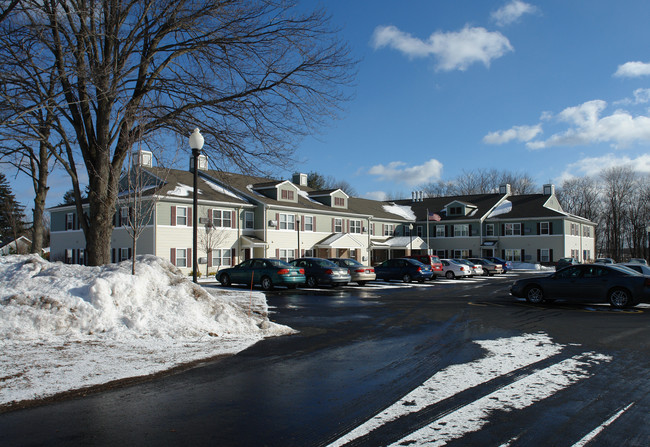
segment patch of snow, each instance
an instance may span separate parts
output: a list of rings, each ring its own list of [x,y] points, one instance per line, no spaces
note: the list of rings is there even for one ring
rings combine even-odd
[[[325,206],[324,204],[315,200],[310,197],[309,198],[308,192],[298,189],[298,194],[311,202],[318,205]]]
[[[213,190],[219,193],[230,196],[237,199],[242,201],[246,201],[246,199],[245,198],[226,188],[211,181],[207,179],[203,178],[202,180]]]
[[[415,221],[416,217],[411,207],[403,205],[399,205],[392,203],[388,205],[386,204],[383,205],[383,209],[387,212],[397,215],[403,218],[411,221]]]
[[[169,195],[182,197],[186,197],[191,196],[189,195],[193,193],[193,187],[186,185],[182,184],[178,184],[175,188],[174,190],[168,192],[167,194]],[[201,190],[197,190],[197,194],[202,194]]]
[[[270,322],[264,294],[259,292],[229,292],[220,289],[210,293],[168,262],[151,255],[137,257],[135,276],[131,274],[131,261],[99,267],[91,267],[48,262],[36,255],[0,256],[0,363],[3,379],[0,389],[0,405],[23,400],[43,398],[57,393],[126,378],[152,374],[183,364],[223,354],[234,354],[267,337],[295,333],[291,328]]]
[[[490,218],[505,214],[506,214],[512,211],[512,202],[508,201],[509,200],[505,200],[500,204],[489,214],[488,218]]]

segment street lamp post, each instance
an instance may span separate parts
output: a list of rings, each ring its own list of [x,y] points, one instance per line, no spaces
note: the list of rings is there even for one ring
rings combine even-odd
[[[410,255],[414,254],[412,252],[412,234],[414,227],[413,223],[409,224],[409,228],[410,242],[410,251],[409,255]]]
[[[195,128],[189,139],[189,144],[192,151],[193,167],[193,239],[192,270],[193,282],[197,283],[198,258],[197,254],[198,248],[198,196],[197,192],[198,184],[198,158],[204,143],[204,139],[198,128]]]
[[[295,258],[299,258],[301,257],[300,250],[300,219],[298,218],[296,219],[297,239],[297,247],[298,249]]]

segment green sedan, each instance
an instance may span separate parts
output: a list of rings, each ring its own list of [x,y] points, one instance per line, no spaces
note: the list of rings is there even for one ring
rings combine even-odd
[[[271,290],[276,285],[294,288],[298,285],[305,282],[305,275],[304,269],[295,267],[279,259],[261,258],[255,258],[246,260],[239,264],[233,267],[220,270],[216,275],[216,279],[220,282],[222,286],[229,286],[232,284],[243,284],[247,285],[260,284],[263,290]]]

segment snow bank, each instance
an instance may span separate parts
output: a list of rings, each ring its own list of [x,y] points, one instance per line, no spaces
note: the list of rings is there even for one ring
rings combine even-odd
[[[135,275],[131,275],[131,262],[95,267],[50,263],[35,255],[0,257],[0,348],[4,354],[0,358],[0,405],[15,401],[35,398],[124,378],[155,373],[181,364],[219,355],[236,353],[265,337],[294,333],[291,328],[273,323],[268,320],[265,296],[259,292],[210,292],[193,282],[170,263],[154,256],[138,257]]]

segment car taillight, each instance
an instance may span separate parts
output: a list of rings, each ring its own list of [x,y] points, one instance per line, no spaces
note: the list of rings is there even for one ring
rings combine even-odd
[[[366,272],[365,271],[365,269],[361,268],[359,268],[355,270],[355,272],[360,273]]]
[[[418,267],[417,270],[419,272],[422,270],[421,267]]]
[[[333,275],[333,271],[331,269],[327,269],[326,271],[325,269],[325,274],[331,275],[332,273]]]
[[[290,273],[291,272],[287,269],[282,269],[278,270],[277,274],[280,275],[285,275]]]
[[[460,269],[461,271],[465,271],[465,267],[463,266],[461,266]]]
[[[300,274],[304,274],[305,272],[305,271],[302,267],[299,271]]]

